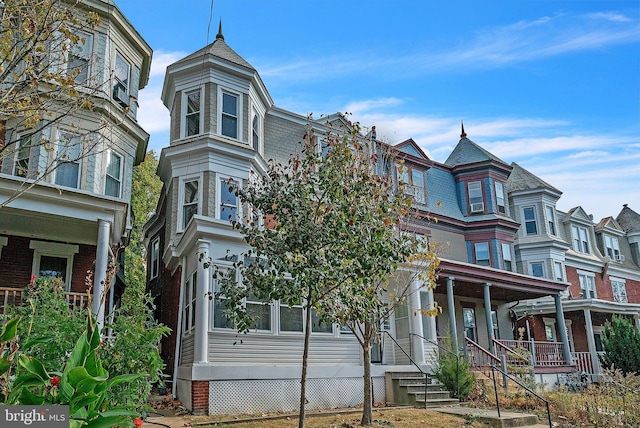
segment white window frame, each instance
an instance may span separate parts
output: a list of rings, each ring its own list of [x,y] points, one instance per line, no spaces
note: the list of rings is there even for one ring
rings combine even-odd
[[[545,207],[545,211],[547,223],[547,230],[549,234],[553,236],[557,236],[557,225],[555,215],[555,210],[553,206],[547,205]]]
[[[513,261],[511,249],[511,245],[508,243],[503,243],[505,242],[501,243],[501,247],[503,262],[503,266],[504,270],[511,271],[513,271]],[[507,268],[506,264],[507,260],[510,264],[510,268]]]
[[[188,276],[184,286],[184,302],[182,310],[183,312],[182,320],[183,322],[181,327],[184,334],[189,334],[193,332],[195,328],[196,305],[197,295],[196,296],[197,288],[197,270]]]
[[[477,242],[475,243],[474,244],[474,254],[475,264],[479,265],[480,266],[492,267],[491,262],[491,247],[489,243],[490,242]],[[487,249],[487,258],[485,259],[479,259],[478,256],[478,246],[480,245],[486,245]],[[480,265],[479,260],[486,260],[488,264],[481,264]]]
[[[573,250],[577,252],[589,254],[591,246],[589,240],[589,234],[587,228],[583,226],[571,225],[572,245]]]
[[[529,271],[531,276],[541,278],[546,278],[545,265],[546,264],[542,261],[532,261],[528,263],[529,265]],[[533,266],[535,265],[539,265],[541,266],[542,274],[541,276],[535,276],[534,273]]]
[[[554,268],[554,278],[556,281],[560,281],[564,282],[566,276],[565,272],[564,267],[561,261],[554,260],[553,262]]]
[[[80,189],[82,177],[82,165],[84,146],[84,136],[75,132],[62,129],[58,129],[57,134],[58,138],[55,147],[54,160],[56,164],[52,176],[52,182],[59,186]],[[67,186],[57,183],[59,169],[62,164],[77,164],[77,168],[78,172],[76,184],[75,186]],[[72,161],[61,159],[62,154],[67,148],[67,141],[66,140],[70,135],[69,142],[71,150],[78,149],[78,157]],[[78,137],[79,142],[72,142]],[[77,144],[80,148],[76,147]]]
[[[22,135],[18,134],[17,137],[15,151],[11,168],[11,175],[18,177],[27,178],[29,177],[30,161],[31,157],[32,141],[33,136]],[[24,171],[24,175],[18,174],[18,162],[26,160],[26,170]],[[25,143],[27,146],[27,156],[22,158],[20,155],[22,150]]]
[[[522,218],[523,232],[525,236],[534,236],[539,234],[539,228],[537,222],[538,215],[537,217],[536,207],[533,205],[528,206],[522,206]],[[533,219],[527,220],[526,216],[526,212],[529,208],[533,214]],[[530,233],[527,228],[527,223],[533,223],[535,231]]]
[[[124,164],[125,160],[123,156],[116,151],[109,148],[106,153],[105,171],[104,190],[105,195],[117,198],[123,198],[123,193],[122,189],[124,170]],[[119,180],[112,176],[108,171],[109,166],[112,160],[112,154],[121,159],[120,160]],[[118,183],[118,196],[111,195],[107,195],[107,179],[110,178]]]
[[[70,31],[79,37],[78,43],[73,44],[68,39],[65,62],[65,72],[67,76],[73,71],[78,68],[82,68],[86,67],[86,79],[76,80],[83,74],[81,73],[74,77],[74,82],[79,85],[88,84],[91,78],[91,62],[93,51],[93,34],[87,33],[83,31],[74,29]],[[70,70],[71,62],[71,55],[85,61],[82,67],[75,67]],[[84,39],[84,44],[82,41]]]
[[[203,106],[204,94],[204,87],[200,87],[182,91],[181,108],[181,126],[180,135],[182,138],[186,138],[203,134],[204,118],[203,114],[204,112]],[[198,129],[195,134],[188,134],[188,123],[187,119],[188,111],[188,100],[190,95],[199,91]]]
[[[177,228],[176,229],[178,233],[184,231],[187,225],[184,224],[184,210],[185,184],[189,182],[196,181],[198,182],[198,192],[197,209],[195,215],[200,215],[202,212],[203,192],[202,185],[202,175],[200,174],[182,177],[181,177],[179,181],[178,198]]]
[[[626,280],[622,278],[610,277],[611,285],[614,301],[620,303],[628,303],[628,295],[626,289]]]
[[[463,307],[462,310],[463,316],[463,320],[464,336],[467,337],[467,329],[473,330],[474,338],[468,338],[474,341],[478,342],[479,339],[478,334],[478,326],[476,320],[476,315],[474,307]],[[467,323],[468,319],[464,314],[470,311],[473,315],[471,320],[472,324]]]
[[[159,276],[160,266],[160,238],[161,237],[157,236],[152,239],[151,243],[150,254],[150,279],[153,279]]]
[[[228,223],[234,219],[230,220],[226,218],[222,219],[222,207],[225,203],[221,200],[222,196],[222,186],[228,186],[227,181],[230,180],[234,181],[238,186],[242,185],[242,181],[239,177],[225,176],[218,176],[216,182],[216,205],[215,218],[224,221]],[[236,212],[235,221],[242,219],[242,205],[240,200],[238,196],[236,196],[236,204],[235,206]],[[226,206],[232,207],[234,206],[230,204],[226,204]]]
[[[484,213],[484,194],[483,190],[482,181],[471,181],[467,183],[467,192],[469,203],[469,209],[472,214],[476,213],[480,214]],[[472,192],[474,193],[479,192],[479,196],[472,197]],[[481,208],[477,205],[480,204],[482,209],[472,209],[475,208]]]
[[[610,235],[604,234],[604,239],[605,249],[606,255],[610,257],[612,261],[622,261],[625,259],[621,257],[621,255],[618,238]]]
[[[128,107],[130,103],[130,99],[132,79],[132,68],[131,61],[128,60],[126,56],[116,49],[115,52],[113,62],[112,91],[111,96],[113,100],[119,103],[124,107]],[[118,77],[116,72],[118,59],[122,61],[127,68],[126,73],[127,73],[126,82]],[[125,97],[121,98],[117,95],[117,89],[122,89]]]
[[[227,88],[219,87],[218,92],[217,131],[218,134],[224,137],[234,140],[241,141],[242,137],[242,120],[243,104],[242,100],[243,98],[241,93],[231,90]],[[237,135],[235,138],[230,136],[225,135],[222,133],[223,103],[224,94],[227,94],[236,97],[237,101],[236,109],[237,108],[235,119],[236,117],[236,131]]]
[[[505,187],[504,183],[496,181],[494,185],[496,196],[496,212],[503,214],[507,214],[506,201],[506,196],[504,187]],[[502,201],[502,204],[499,202]]]
[[[261,153],[261,147],[263,139],[262,136],[262,127],[263,119],[254,109],[253,113],[251,125],[251,145],[256,152]]]
[[[548,341],[553,342],[557,342],[556,322],[556,318],[551,318],[543,317],[543,321],[545,328],[545,340]],[[551,333],[551,335],[548,334]]]
[[[78,245],[31,240],[30,243],[29,248],[34,250],[34,253],[32,265],[32,275],[39,276],[41,256],[45,256],[62,258],[67,260],[66,272],[65,291],[69,292],[71,288],[74,255],[78,253],[79,249]]]
[[[577,273],[579,277],[579,281],[581,293],[583,299],[597,299],[597,293],[595,279],[595,273],[591,272],[578,270]]]

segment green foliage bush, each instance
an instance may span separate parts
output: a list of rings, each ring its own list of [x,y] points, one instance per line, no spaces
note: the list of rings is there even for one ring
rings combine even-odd
[[[471,363],[466,359],[459,355],[450,343],[445,343],[444,349],[440,349],[433,375],[436,379],[442,383],[445,388],[455,396],[461,400],[466,400],[472,391],[476,377],[471,368]]]
[[[606,322],[602,338],[603,348],[605,352],[600,358],[604,367],[609,368],[614,368],[620,370],[624,373],[633,373],[640,374],[640,331],[627,318],[617,315],[613,315],[611,322]]]

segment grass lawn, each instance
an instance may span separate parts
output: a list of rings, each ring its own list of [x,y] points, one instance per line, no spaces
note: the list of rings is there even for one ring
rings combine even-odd
[[[488,426],[477,421],[471,421],[456,416],[443,414],[430,410],[411,408],[378,408],[373,411],[373,427],[396,428],[413,428],[418,427],[441,428],[483,428]],[[269,416],[273,415],[246,415],[233,417],[217,415],[219,416],[197,417],[189,418],[193,424],[203,428],[208,427],[259,428],[277,428],[298,427],[297,415],[293,415],[283,418],[273,419],[242,421],[254,417]],[[304,425],[309,428],[348,428],[360,426],[361,410],[353,412],[334,414],[326,414],[330,411],[320,412],[308,412]],[[219,422],[233,420],[233,423]],[[206,422],[211,422],[210,426]]]

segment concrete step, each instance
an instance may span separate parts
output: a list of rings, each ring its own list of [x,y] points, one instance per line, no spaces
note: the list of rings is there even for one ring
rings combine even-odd
[[[457,405],[435,408],[433,410],[443,413],[452,414],[460,416],[465,416],[470,415],[477,420],[490,426],[499,428],[522,427],[537,427],[539,423],[538,417],[535,415],[520,413],[501,411],[499,417],[496,409],[478,409],[471,407],[467,407]]]
[[[429,398],[425,406],[425,401],[423,397],[421,398],[416,398],[416,407],[420,408],[424,408],[426,407],[434,410],[443,406],[454,406],[459,404],[459,400],[452,398],[439,398],[433,399]]]
[[[406,387],[421,386],[424,388],[424,378],[420,379],[403,378],[398,380],[398,385],[402,387]],[[431,383],[426,386],[431,389],[441,389],[442,385],[438,383]]]

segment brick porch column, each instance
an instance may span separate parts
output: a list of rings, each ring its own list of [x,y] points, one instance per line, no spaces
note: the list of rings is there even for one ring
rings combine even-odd
[[[191,381],[191,387],[192,413],[200,415],[208,415],[209,411],[209,381]]]

